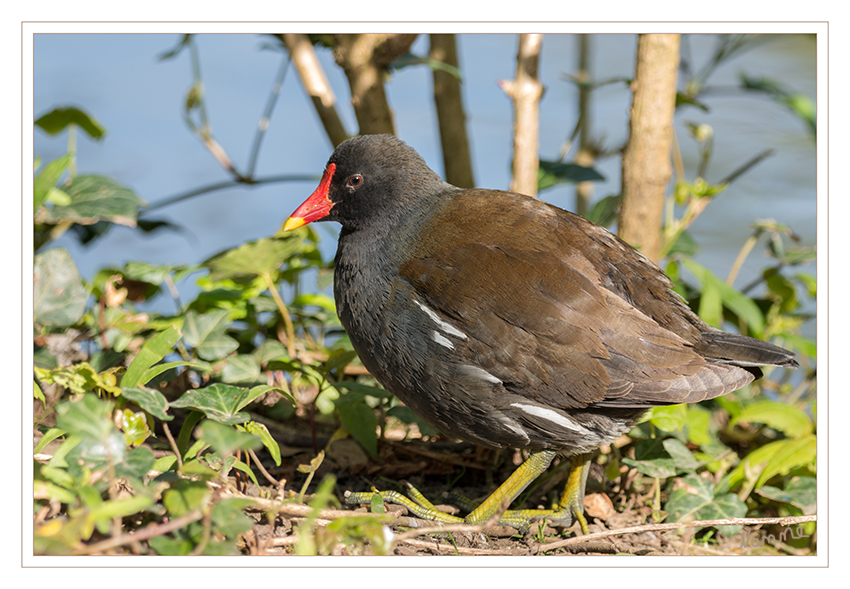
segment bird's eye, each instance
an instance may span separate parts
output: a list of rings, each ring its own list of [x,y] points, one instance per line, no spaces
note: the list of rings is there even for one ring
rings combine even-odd
[[[356,174],[348,178],[347,182],[348,186],[355,188],[360,186],[363,182],[362,175]]]

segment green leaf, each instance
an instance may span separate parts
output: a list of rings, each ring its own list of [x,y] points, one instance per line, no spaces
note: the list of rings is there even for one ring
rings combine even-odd
[[[107,441],[111,433],[115,431],[115,426],[111,418],[113,403],[100,400],[94,394],[86,394],[78,401],[65,401],[57,405],[56,409],[57,415],[57,427],[70,434],[76,435],[83,439],[102,443]]]
[[[538,177],[538,193],[562,183],[576,183],[588,181],[601,181],[606,179],[598,171],[591,167],[583,166],[577,164],[543,160],[539,160]]]
[[[377,458],[377,432],[378,422],[374,409],[362,402],[341,402],[336,406],[339,412],[341,425],[373,458]]]
[[[703,289],[699,314],[709,324],[720,327],[722,314],[718,317],[717,304],[718,297],[722,303],[746,322],[750,330],[758,335],[764,331],[764,317],[760,309],[754,301],[739,291],[728,285],[703,266],[690,258],[683,258],[682,262],[701,283]],[[703,308],[705,304],[707,317],[703,315]],[[712,298],[707,302],[703,301],[708,297]]]
[[[190,367],[201,372],[209,372],[213,369],[208,365],[195,362],[178,361],[174,361],[155,365],[144,372],[140,379],[140,382],[147,383],[151,382],[156,377],[165,372],[174,368],[183,367]]]
[[[695,240],[689,231],[682,231],[678,236],[673,244],[667,253],[667,256],[680,255],[680,256],[693,257],[700,251],[700,245]]]
[[[683,521],[743,517],[747,511],[746,505],[734,494],[715,496],[714,487],[711,481],[693,473],[684,477],[683,481],[688,487],[674,490],[664,508],[669,513],[672,521]],[[729,537],[740,530],[740,526],[721,526],[717,528]]]
[[[408,407],[403,405],[398,405],[387,410],[387,415],[394,417],[407,424],[414,423],[418,426],[420,434],[424,436],[436,436],[440,434],[438,430],[423,420]]]
[[[789,503],[799,508],[804,514],[809,515],[817,512],[817,482],[815,478],[811,477],[795,477],[782,489],[765,485],[756,491],[761,495],[771,500]]]
[[[623,194],[621,194],[607,196],[599,200],[588,213],[586,217],[589,220],[603,227],[608,227],[616,221],[618,212],[623,199]]]
[[[39,324],[60,327],[67,327],[75,324],[83,315],[88,297],[88,293],[83,284],[77,268],[68,252],[60,248],[55,248],[36,255],[34,263],[34,285],[33,289],[34,321]]]
[[[154,463],[149,470],[156,471],[160,473],[164,473],[175,469],[177,465],[177,456],[170,454],[156,459]]]
[[[735,425],[741,422],[761,423],[779,431],[791,438],[801,438],[812,433],[814,424],[805,412],[793,406],[766,400],[757,402],[744,408],[741,413],[732,420],[730,425]]]
[[[240,432],[232,427],[211,421],[204,421],[198,428],[199,439],[209,444],[211,448],[222,455],[231,454],[237,450],[244,449],[256,449],[262,444],[261,440],[257,437],[251,434]]]
[[[786,475],[794,468],[813,464],[816,458],[817,442],[815,435],[809,435],[796,440],[785,440],[776,452],[767,463],[756,482],[756,488],[760,487],[775,475]]]
[[[682,404],[677,405],[659,406],[653,408],[649,421],[657,428],[666,432],[675,432],[681,430],[684,426],[687,416],[687,405]]]
[[[215,281],[227,279],[235,279],[248,276],[260,276],[271,273],[275,270],[285,261],[303,249],[303,236],[299,233],[293,233],[280,238],[264,238],[221,253],[203,263],[210,268],[210,280]]]
[[[246,474],[256,486],[260,486],[256,476],[247,464],[241,461],[235,460],[235,457],[229,457],[233,460],[232,464],[232,468],[235,468]]]
[[[48,163],[34,179],[34,213],[36,213],[47,197],[51,189],[54,189],[64,171],[65,171],[73,158],[73,154],[65,154],[59,158]]]
[[[114,518],[121,518],[130,516],[141,512],[153,505],[154,501],[153,497],[141,494],[127,498],[115,499],[103,502],[96,506],[90,508],[88,516],[94,522],[104,527],[108,530],[108,526]]]
[[[216,383],[207,387],[187,391],[179,398],[171,403],[171,407],[188,408],[202,412],[206,417],[223,424],[235,425],[243,423],[249,419],[248,415],[239,411],[248,403],[242,404],[245,400],[250,398],[254,389],[250,390],[220,383]]]
[[[81,128],[92,138],[96,140],[101,140],[106,132],[105,128],[92,116],[78,108],[74,107],[65,107],[63,108],[57,108],[50,112],[43,115],[36,120],[34,124],[42,129],[49,134],[54,135],[62,131],[70,125],[75,125]]]
[[[261,370],[258,362],[253,355],[247,354],[240,354],[229,358],[222,370],[222,380],[227,383],[244,383],[249,384],[254,383],[260,378]]]
[[[171,421],[174,417],[167,414],[168,407],[168,403],[164,395],[159,390],[143,387],[127,387],[122,390],[122,396],[135,404],[155,417],[163,421]]]
[[[33,490],[35,495],[41,497],[46,497],[50,500],[71,505],[78,499],[76,494],[62,487],[47,481],[39,480],[34,480]]]
[[[676,108],[688,105],[697,107],[705,112],[709,111],[708,107],[703,103],[688,95],[677,91],[675,104]]]
[[[798,352],[802,355],[812,358],[817,358],[817,344],[814,340],[805,337],[799,334],[791,333],[781,333],[780,335],[783,341],[783,345]]]
[[[228,322],[229,315],[228,311],[219,309],[200,314],[193,310],[186,312],[183,328],[185,342],[196,349],[199,356],[205,360],[212,361],[221,359],[238,348],[238,342],[225,333]]]
[[[200,509],[207,504],[211,491],[205,482],[201,481],[193,481],[182,479],[175,479],[168,490],[164,491],[162,496],[163,504],[171,517],[176,518],[185,515],[193,510]]]
[[[390,69],[399,70],[408,67],[418,65],[425,65],[435,71],[443,71],[451,75],[462,82],[462,77],[460,71],[455,67],[435,59],[428,56],[418,56],[412,53],[407,53],[393,61],[390,65]]]
[[[683,443],[674,438],[671,438],[663,440],[663,446],[668,453],[672,458],[675,465],[678,471],[685,471],[694,470],[700,466],[700,463],[695,459],[693,455]]]
[[[234,538],[240,534],[249,530],[253,527],[254,521],[242,512],[253,503],[250,499],[234,498],[229,498],[218,502],[212,509],[211,517],[214,529],[228,538]]]
[[[652,439],[639,440],[635,446],[635,460],[627,457],[622,459],[623,463],[631,467],[648,476],[655,478],[667,478],[676,475],[676,467],[674,461],[664,447],[661,439],[656,438]]]
[[[714,439],[710,432],[711,412],[697,405],[687,407],[686,420],[686,424],[688,436],[688,441],[699,446],[704,446],[712,443]]]
[[[150,436],[150,432],[144,412],[134,412],[128,409],[121,410],[121,429],[124,435],[125,441],[128,446],[137,446],[144,442]]]
[[[774,441],[756,449],[746,456],[736,468],[729,473],[724,482],[727,487],[732,488],[747,476],[758,477],[754,488],[760,487],[771,478],[778,474],[787,474],[792,469],[800,466],[813,465],[816,457],[817,441],[815,435],[809,435],[799,439],[786,439]]]
[[[35,447],[33,451],[34,455],[38,453],[52,441],[66,434],[64,430],[57,428],[51,428],[44,433],[41,440],[39,442]]]
[[[194,547],[194,543],[189,538],[181,536],[176,538],[172,538],[164,535],[162,536],[156,536],[150,539],[149,543],[156,553],[163,556],[186,556],[190,554]]]
[[[141,480],[153,469],[156,461],[153,451],[145,446],[140,446],[129,451],[122,462],[116,466],[116,477]],[[172,457],[176,462],[176,457]]]
[[[69,222],[85,225],[91,225],[100,221],[107,221],[135,228],[139,208],[146,205],[133,191],[110,178],[97,175],[79,175],[62,188],[72,198],[72,204],[65,206],[57,206],[45,211],[43,218],[39,217],[40,221],[54,224]]]
[[[278,443],[271,435],[267,427],[263,424],[253,421],[249,421],[243,425],[248,432],[258,437],[269,451],[276,465],[280,467],[281,459],[280,447]]]
[[[334,387],[342,392],[346,390],[361,395],[368,395],[378,399],[388,399],[392,398],[392,395],[382,388],[354,381],[341,381],[333,384]]]
[[[143,346],[128,368],[121,381],[122,387],[133,387],[148,382],[140,380],[146,371],[172,351],[174,346],[180,337],[180,333],[175,327],[171,327],[147,341]]]

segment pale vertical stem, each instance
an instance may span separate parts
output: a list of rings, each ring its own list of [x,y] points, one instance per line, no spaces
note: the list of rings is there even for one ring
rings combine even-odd
[[[543,34],[521,34],[519,38],[516,79],[512,81],[503,81],[500,86],[513,100],[515,105],[513,177],[510,187],[512,191],[536,197],[539,160],[539,102],[543,92],[543,87],[538,78],[538,69]]]
[[[680,38],[679,34],[641,34],[638,39],[637,63],[633,85],[634,97],[631,111],[630,136],[624,152],[622,182],[623,197],[618,233],[621,238],[637,248],[652,261],[658,262],[662,244],[661,228],[666,190],[671,177],[671,149]]]
[[[281,34],[281,38],[289,51],[306,91],[311,98],[318,115],[329,138],[335,147],[347,139],[348,135],[336,110],[336,98],[316,54],[314,49],[307,36],[303,34]]]

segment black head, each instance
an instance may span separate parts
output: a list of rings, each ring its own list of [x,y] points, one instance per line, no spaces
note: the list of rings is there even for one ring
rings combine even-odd
[[[330,158],[318,188],[292,215],[284,226],[285,230],[293,229],[314,221],[337,221],[350,232],[379,223],[391,227],[400,219],[408,215],[430,197],[445,191],[449,186],[432,171],[417,152],[392,134],[359,136],[348,140],[339,145]]]

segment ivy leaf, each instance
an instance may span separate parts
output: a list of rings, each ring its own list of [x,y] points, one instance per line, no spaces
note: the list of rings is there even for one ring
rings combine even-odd
[[[249,354],[240,354],[229,358],[222,370],[222,380],[227,383],[255,383],[260,377],[261,372],[260,365],[254,356]]]
[[[34,287],[33,291],[34,313],[34,321],[39,324],[60,327],[67,327],[76,323],[84,313],[88,295],[74,261],[65,249],[55,248],[36,255],[34,263]]]
[[[279,238],[264,238],[254,242],[250,242],[217,255],[203,263],[210,268],[209,280],[214,281],[243,278],[249,276],[259,276],[270,274],[288,259],[292,257],[302,249],[303,235],[295,233]]]
[[[693,455],[683,443],[673,437],[662,441],[663,446],[671,457],[678,471],[686,471],[693,470],[699,467],[700,463],[695,459]]]
[[[817,482],[815,478],[811,477],[795,477],[782,489],[766,485],[755,491],[765,497],[772,500],[789,503],[799,508],[804,514],[809,515],[817,512]]]
[[[139,209],[146,203],[130,189],[107,177],[96,175],[79,175],[62,188],[71,197],[72,203],[66,206],[57,206],[43,211],[44,215],[39,214],[39,221],[54,224],[69,222],[84,225],[92,225],[100,221],[107,221],[135,228]]]
[[[673,521],[680,521],[733,518],[745,516],[747,511],[746,505],[734,494],[715,496],[714,487],[712,481],[693,473],[682,478],[687,487],[674,490],[664,508]],[[731,536],[740,531],[741,526],[718,526],[718,530],[722,531],[726,536]]]
[[[158,390],[144,387],[127,387],[122,390],[122,396],[135,404],[161,421],[170,421],[175,418],[166,413],[169,406],[168,402],[164,395]]]
[[[228,538],[235,538],[240,534],[246,532],[252,528],[255,522],[244,513],[244,510],[253,503],[250,499],[234,498],[228,498],[217,503],[213,508],[211,515],[212,522],[215,530]]]
[[[232,425],[243,423],[249,419],[248,414],[239,411],[266,391],[257,386],[251,390],[225,384],[217,383],[207,387],[188,391],[179,398],[171,403],[171,407],[188,408],[201,412],[208,418],[220,423]]]
[[[42,129],[49,134],[54,135],[59,133],[72,124],[81,128],[92,138],[96,140],[101,140],[106,132],[105,128],[92,116],[78,108],[74,107],[65,107],[63,108],[57,108],[43,115],[36,120],[34,124]]]
[[[652,439],[639,440],[635,447],[635,458],[633,459],[627,457],[622,459],[624,463],[631,467],[648,476],[655,478],[667,478],[676,475],[676,466],[674,461],[664,447],[661,438],[656,438]]]
[[[238,431],[232,427],[211,421],[205,421],[198,427],[198,437],[213,448],[219,455],[228,455],[240,449],[255,449],[263,443],[258,437],[248,433]]]
[[[199,509],[207,504],[211,490],[204,481],[192,481],[184,479],[176,479],[171,483],[170,488],[163,492],[162,499],[164,505],[170,516],[176,518],[187,514],[194,510]]]
[[[203,314],[198,313],[193,310],[188,311],[185,316],[183,330],[186,343],[195,348],[199,356],[205,360],[212,361],[221,359],[238,348],[238,342],[225,333],[229,316],[228,310],[216,309]]]

